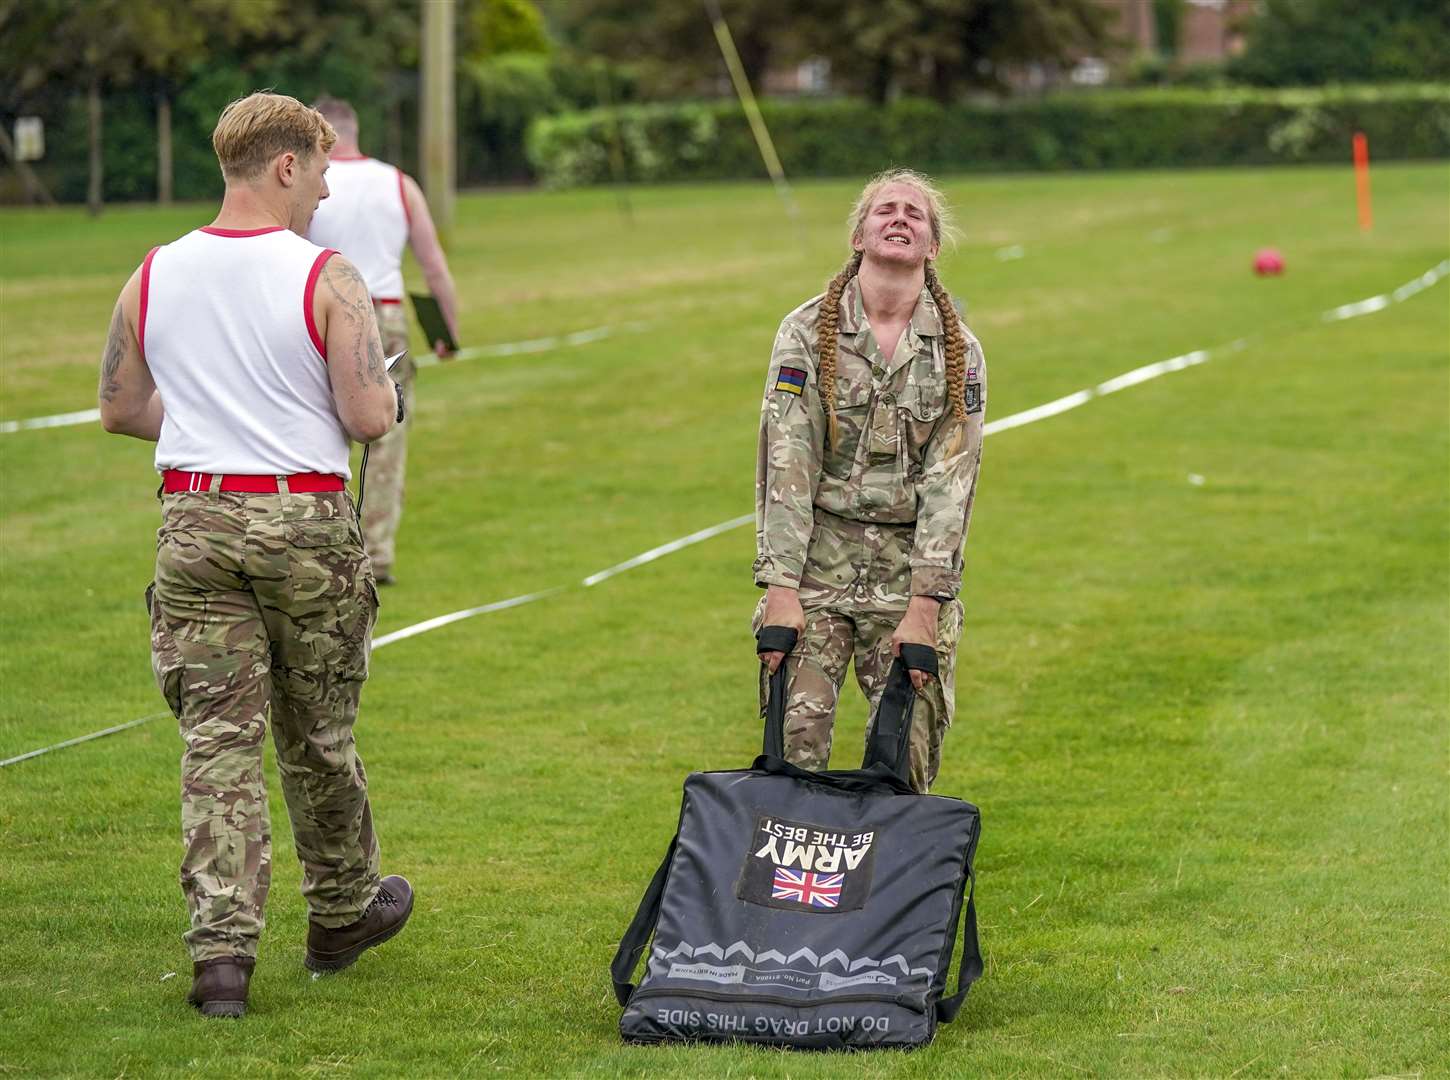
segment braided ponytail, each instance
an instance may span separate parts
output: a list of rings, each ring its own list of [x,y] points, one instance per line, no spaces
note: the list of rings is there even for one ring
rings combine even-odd
[[[966,362],[966,342],[961,328],[961,324],[949,295],[941,284],[933,266],[928,262],[925,271],[925,283],[936,304],[946,339],[946,371],[948,382],[949,398],[954,416],[960,423],[966,423],[968,416],[965,398]]]
[[[836,385],[837,338],[839,325],[839,302],[845,286],[858,273],[862,260],[862,253],[856,252],[837,275],[829,283],[818,311],[817,334],[818,364],[818,387],[827,417],[827,445],[836,446],[838,437],[835,409]]]

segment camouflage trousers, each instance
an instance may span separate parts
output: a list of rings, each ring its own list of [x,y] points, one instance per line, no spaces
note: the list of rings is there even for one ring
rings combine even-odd
[[[785,728],[785,758],[804,769],[826,769],[831,754],[836,708],[849,664],[853,664],[858,686],[869,703],[868,742],[893,659],[891,638],[910,601],[910,555],[914,525],[875,525],[839,518],[818,510],[799,592],[807,624],[793,651],[786,657],[787,685]],[[925,794],[938,774],[942,744],[955,712],[955,657],[963,622],[963,605],[956,599],[940,605],[936,646],[940,675],[916,694],[909,744],[909,780],[914,789]],[[753,618],[753,630],[759,631],[766,601],[762,596]],[[766,671],[761,665],[761,703],[766,701]]]
[[[410,354],[393,370],[393,378],[404,388],[405,420],[370,446],[364,499],[362,527],[367,551],[378,576],[391,574],[395,559],[395,542],[403,507],[408,431],[412,424],[416,363]],[[374,303],[385,356],[391,356],[409,346],[407,318],[403,305]]]
[[[191,928],[184,937],[194,960],[256,954],[271,871],[271,831],[263,767],[263,746],[269,715],[281,781],[303,874],[302,889],[312,920],[330,928],[354,923],[378,891],[378,856],[363,765],[354,746],[353,727],[367,667],[378,598],[347,493],[261,494],[202,492],[164,495],[154,585],[148,590],[154,675],[180,727],[184,748],[181,762],[182,888],[190,910]]]

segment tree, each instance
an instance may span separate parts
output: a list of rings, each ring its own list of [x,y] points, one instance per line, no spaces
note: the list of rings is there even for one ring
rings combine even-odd
[[[268,0],[279,4],[276,17],[260,20],[260,25],[244,27],[230,39],[214,41],[207,63],[193,66],[179,83],[176,99],[178,122],[191,130],[191,138],[178,146],[178,169],[187,168],[188,179],[182,182],[193,196],[216,194],[213,190],[198,191],[198,173],[206,171],[209,185],[217,173],[207,138],[221,108],[237,96],[268,87],[309,102],[325,92],[348,99],[358,111],[363,149],[404,165],[404,107],[415,92],[419,49],[420,0]],[[460,47],[466,37],[465,2],[459,4]],[[246,7],[252,0],[219,0],[233,6]]]
[[[809,44],[832,62],[833,79],[881,104],[897,94],[928,96],[946,105],[968,88],[1005,90],[1011,68],[1029,63],[1067,65],[1085,55],[1100,54],[1110,42],[1110,10],[1096,0],[807,0],[811,9]]]
[[[1450,78],[1450,6],[1443,0],[1377,0],[1372,5],[1355,0],[1265,0],[1262,10],[1248,25],[1246,51],[1229,65],[1232,77],[1260,85],[1316,85],[1329,82],[1442,80]]]
[[[348,98],[358,111],[364,146],[385,147],[389,159],[400,164],[403,158],[403,105],[416,91],[420,51],[421,0],[287,0],[287,18],[273,23],[265,35],[252,40],[235,54],[235,61],[256,87],[276,86],[307,101],[324,92]],[[462,55],[468,41],[471,3],[460,0],[458,8],[458,54]]]
[[[903,92],[952,102],[968,87],[1005,89],[1008,72],[1015,66],[1031,62],[1069,64],[1082,56],[1101,52],[1109,42],[1110,8],[1099,0],[792,0],[722,0],[722,7],[751,82],[758,85],[766,68],[819,55],[831,61],[833,81],[840,87],[882,102]],[[645,91],[659,97],[713,88],[725,73],[700,0],[551,0],[544,8],[563,36],[577,47],[637,65]]]
[[[471,14],[467,17],[472,29],[472,51],[464,54],[471,59],[483,59],[495,56],[519,53],[530,54],[548,54],[552,48],[543,17],[536,5],[527,0],[478,0]]]
[[[10,97],[19,100],[57,80],[86,89],[89,138],[89,179],[87,204],[93,214],[100,211],[103,174],[101,85],[109,78],[130,76],[133,48],[104,48],[108,38],[115,42],[114,19],[121,5],[115,0],[101,0],[93,5],[69,4],[62,0],[39,0],[27,6],[7,5],[4,21],[4,53],[0,60],[15,82]]]
[[[157,201],[169,205],[173,192],[172,103],[177,90],[206,59],[210,50],[220,44],[234,44],[263,30],[279,10],[278,0],[250,0],[244,4],[228,0],[169,0],[153,3],[138,6],[138,10],[128,9],[128,17],[135,19],[147,45],[139,56],[140,77],[155,94],[157,110]]]
[[[89,151],[88,209],[98,215],[103,205],[104,157],[104,93],[109,89],[149,80],[158,91],[158,186],[164,198],[170,195],[170,89],[176,80],[202,62],[212,41],[235,39],[250,30],[267,24],[280,0],[153,0],[142,5],[125,0],[34,0],[26,5],[7,5],[0,19],[4,44],[0,62],[14,79],[12,105],[45,88],[58,85],[86,92]]]
[[[702,0],[545,0],[544,11],[564,42],[583,52],[601,55],[615,61],[631,65],[644,95],[662,98],[710,91],[729,77]],[[721,0],[721,6],[751,85],[757,85],[770,64],[805,58],[802,29],[810,3],[789,4],[774,0]]]

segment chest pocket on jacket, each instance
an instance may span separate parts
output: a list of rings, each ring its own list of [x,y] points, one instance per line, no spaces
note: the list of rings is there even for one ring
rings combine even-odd
[[[949,400],[944,374],[927,367],[924,372],[913,372],[914,379],[905,386],[900,396],[899,411],[903,436],[907,446],[909,466],[914,478],[920,475],[926,447],[948,406]]]
[[[924,377],[919,376],[905,387],[901,393],[899,403],[902,409],[915,421],[930,422],[939,419],[947,407],[948,395],[944,376],[933,371]]]
[[[871,390],[870,384],[838,377],[835,407],[837,439],[826,448],[822,464],[826,472],[842,480],[850,477],[860,443],[869,421]]]

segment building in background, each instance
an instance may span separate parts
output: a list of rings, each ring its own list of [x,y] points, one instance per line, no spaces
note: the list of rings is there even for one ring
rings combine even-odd
[[[1128,54],[1161,54],[1187,64],[1221,62],[1242,53],[1246,42],[1245,28],[1257,13],[1258,0],[1099,0],[1116,14],[1118,32],[1128,45]]]
[[[1179,68],[1222,64],[1243,52],[1247,41],[1246,28],[1259,12],[1259,0],[1097,0],[1110,14],[1109,25],[1118,44],[1101,55],[1084,55],[1065,72],[1051,65],[1028,64],[1007,80],[1016,91],[1043,92],[1067,84],[1086,87],[1101,86],[1128,75],[1134,66],[1147,57]]]
[[[1182,63],[1193,63],[1222,61],[1242,53],[1246,43],[1245,28],[1257,12],[1258,0],[1185,0],[1176,54]]]

